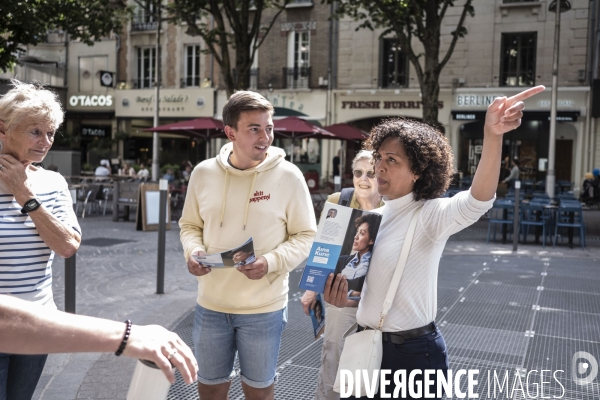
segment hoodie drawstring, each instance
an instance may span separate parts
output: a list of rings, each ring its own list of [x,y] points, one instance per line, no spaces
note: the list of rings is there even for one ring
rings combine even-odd
[[[220,227],[222,227],[222,225],[224,217],[226,202],[226,197],[228,185],[229,176],[228,171],[228,169],[225,169],[226,174],[225,178],[225,182],[222,199],[223,198],[221,213],[220,216]]]
[[[246,225],[247,221],[249,205],[250,201],[253,191],[258,171],[255,171],[253,176],[252,185],[251,185],[246,204],[244,219],[243,224],[243,230],[245,230]]]

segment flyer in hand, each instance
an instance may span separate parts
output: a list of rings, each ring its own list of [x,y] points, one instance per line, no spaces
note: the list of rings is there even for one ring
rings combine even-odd
[[[312,322],[315,339],[317,339],[324,333],[325,327],[325,309],[321,294],[318,294],[316,302],[314,308],[309,310],[310,316]]]
[[[316,236],[307,260],[299,286],[303,289],[323,293],[327,278],[330,273],[341,273],[348,280],[349,297],[358,298],[369,266],[377,233],[382,217],[379,213],[360,210],[331,203],[326,203],[319,223]]]
[[[253,238],[251,237],[243,244],[233,249],[224,252],[204,255],[200,256],[194,255],[194,259],[199,263],[212,268],[216,268],[237,267],[251,263],[256,260],[253,245]]]

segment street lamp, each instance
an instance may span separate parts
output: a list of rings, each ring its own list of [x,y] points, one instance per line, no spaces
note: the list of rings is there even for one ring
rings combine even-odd
[[[553,0],[549,6],[549,11],[555,13],[555,30],[554,43],[553,60],[552,81],[551,104],[550,129],[548,163],[546,185],[546,192],[550,198],[554,198],[555,178],[555,151],[556,129],[557,99],[558,75],[559,42],[560,34],[560,13],[565,12],[571,9],[571,3],[567,0]]]

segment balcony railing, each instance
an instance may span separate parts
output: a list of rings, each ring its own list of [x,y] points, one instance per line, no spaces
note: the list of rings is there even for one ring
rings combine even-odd
[[[131,88],[134,89],[144,89],[153,88],[154,86],[154,78],[146,78],[144,79],[136,79],[131,81]]]
[[[181,88],[192,87],[198,87],[200,86],[201,78],[198,76],[194,77],[189,77],[181,78],[180,82],[180,86]]]
[[[157,22],[152,20],[154,19],[148,16],[135,16],[132,20],[132,31],[142,31],[157,30]]]
[[[249,78],[250,78],[248,90],[257,90],[258,88],[258,83],[259,69],[257,68],[251,68],[249,74]],[[235,69],[232,69],[232,73],[234,81],[237,81],[238,77],[237,73],[237,69],[233,68]]]
[[[258,88],[259,80],[258,82],[259,74],[259,68],[255,68],[250,70],[250,78],[249,89],[252,90],[257,90]]]
[[[310,88],[310,83],[311,67],[298,67],[290,68],[284,67],[282,77],[283,75],[283,88],[289,89],[302,88]]]

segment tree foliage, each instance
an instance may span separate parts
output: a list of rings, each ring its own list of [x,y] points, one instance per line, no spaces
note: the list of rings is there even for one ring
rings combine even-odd
[[[206,54],[212,54],[220,67],[228,95],[232,95],[235,90],[243,90],[249,88],[250,78],[250,71],[256,52],[273,26],[276,20],[290,0],[174,0],[168,6],[170,16],[174,17],[178,22],[185,22],[187,26],[187,34],[194,36],[200,36],[204,41],[207,47],[202,51]],[[263,21],[263,15],[264,11],[271,8],[277,10],[270,19]]]
[[[465,0],[458,20],[452,34],[452,40],[446,53],[440,61],[441,30],[442,22],[447,16],[448,9],[455,6],[455,1],[451,0],[344,0],[337,3],[336,17],[348,16],[361,23],[357,29],[366,28],[372,30],[376,28],[384,28],[381,37],[395,37],[416,71],[422,95],[423,113],[423,121],[434,126],[439,126],[438,117],[439,77],[442,70],[450,58],[459,39],[467,34],[467,30],[464,24],[467,14],[474,17],[474,9],[472,5],[472,0]],[[414,46],[413,39],[420,41],[424,49],[424,53],[416,53]],[[331,3],[335,0],[327,0]]]
[[[35,45],[44,41],[47,33],[51,29],[63,29],[70,34],[71,39],[78,39],[90,45],[113,32],[119,32],[129,11],[125,4],[125,0],[8,0],[2,2],[2,12],[0,12],[0,70],[5,71],[12,68],[17,60],[19,53],[25,52],[25,45]]]

